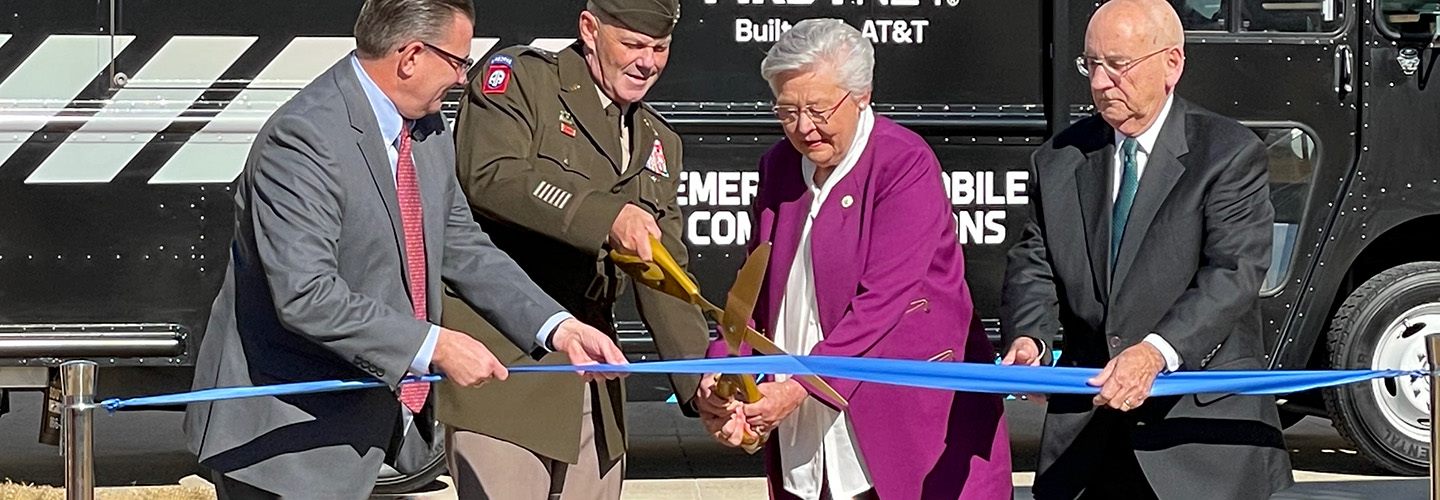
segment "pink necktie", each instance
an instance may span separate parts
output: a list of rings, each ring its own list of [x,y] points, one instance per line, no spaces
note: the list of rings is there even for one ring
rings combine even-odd
[[[421,198],[411,149],[410,124],[407,120],[402,128],[398,150],[396,184],[404,238],[406,268],[414,317],[421,320],[427,320],[426,265]],[[419,412],[423,407],[429,391],[429,383],[412,383],[401,386],[399,396],[401,403],[412,412]]]

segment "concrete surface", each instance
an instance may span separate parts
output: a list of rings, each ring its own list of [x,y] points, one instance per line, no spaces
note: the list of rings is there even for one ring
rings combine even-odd
[[[678,411],[661,403],[637,403],[631,409],[632,450],[624,496],[626,500],[674,499],[695,500],[765,498],[760,457],[719,446],[704,435],[697,421],[684,418]],[[1339,500],[1383,498],[1396,499],[1425,499],[1429,485],[1424,478],[1395,477],[1366,462],[1330,426],[1327,420],[1309,417],[1285,432],[1299,485],[1275,498]],[[96,415],[97,479],[102,486],[173,485],[185,477],[203,473],[186,450],[180,427],[182,416],[179,412],[138,411]],[[12,396],[12,413],[0,418],[0,479],[55,486],[63,481],[63,467],[57,448],[38,444],[40,394],[22,393]],[[1036,404],[1018,401],[1007,404],[1014,451],[1016,498],[1029,499],[1043,408]],[[437,484],[434,492],[413,498],[447,499],[456,497],[448,484]]]

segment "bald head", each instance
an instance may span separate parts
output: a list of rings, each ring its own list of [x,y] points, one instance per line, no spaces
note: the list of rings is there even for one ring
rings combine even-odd
[[[1083,64],[1088,68],[1092,98],[1100,115],[1116,130],[1135,138],[1153,126],[1166,101],[1178,83],[1184,67],[1184,31],[1178,16],[1169,2],[1158,0],[1111,0],[1098,8],[1087,27]]]
[[[1183,26],[1175,10],[1168,2],[1161,0],[1111,0],[1103,4],[1094,14],[1087,29],[1087,34],[1098,30],[1107,31],[1143,45],[1155,48],[1184,45]]]

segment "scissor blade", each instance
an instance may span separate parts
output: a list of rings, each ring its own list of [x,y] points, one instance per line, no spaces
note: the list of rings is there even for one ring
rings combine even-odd
[[[750,254],[737,274],[736,279],[729,292],[722,322],[722,331],[731,354],[737,354],[741,343],[745,339],[743,333],[746,331],[761,289],[768,264],[772,244],[767,242],[761,244]]]
[[[743,337],[745,343],[749,344],[754,351],[768,355],[790,355],[768,338],[760,334],[753,329],[746,326],[743,335],[736,335]],[[812,375],[794,375],[794,377],[807,383],[822,395],[843,409],[848,407],[848,401],[831,386],[820,377]]]

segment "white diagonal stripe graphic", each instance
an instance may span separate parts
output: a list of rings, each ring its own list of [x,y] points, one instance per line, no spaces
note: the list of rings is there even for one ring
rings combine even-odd
[[[473,38],[471,45],[471,50],[470,57],[478,61],[477,64],[484,64],[485,61],[481,58],[487,54],[499,42],[499,38]]]
[[[243,169],[245,159],[256,134],[275,110],[355,47],[354,39],[349,37],[297,37],[278,54],[252,81],[244,90],[203,128],[192,136],[150,180],[151,184],[199,183],[227,183],[235,179]]]
[[[200,183],[227,183],[235,179],[242,170],[252,142],[265,121],[286,101],[356,47],[351,37],[297,37],[276,56],[235,99],[208,124],[188,140],[177,152],[148,182],[155,184]],[[474,38],[471,45],[472,57],[478,57],[498,44],[499,38]]]
[[[565,193],[562,197],[559,202],[559,208],[563,209],[567,205],[569,200],[571,199],[573,195],[569,193]]]
[[[262,89],[284,89],[293,91],[291,95],[311,82],[356,46],[353,37],[296,37],[247,85],[247,90]],[[288,100],[288,96],[280,101]]]
[[[0,85],[0,164],[4,163],[33,133],[41,128],[56,114],[67,106],[112,60],[112,37],[105,35],[52,35],[40,44]],[[113,43],[114,55],[118,55],[134,40],[134,36],[114,36]]]
[[[552,52],[558,52],[563,50],[575,42],[576,38],[536,38],[528,45],[544,50]]]
[[[27,178],[26,184],[106,182],[111,181],[159,131],[163,130],[184,111],[247,50],[257,37],[175,36],[133,76],[133,80],[141,82],[184,82],[182,88],[125,88],[115,93],[110,104],[100,111],[75,132]]]
[[[0,34],[0,46],[3,46],[12,36],[11,34]]]

